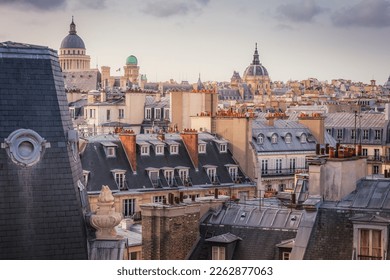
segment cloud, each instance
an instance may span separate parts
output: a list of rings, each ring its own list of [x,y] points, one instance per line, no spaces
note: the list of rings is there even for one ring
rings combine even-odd
[[[68,0],[0,0],[0,5],[6,4],[7,5],[11,5],[21,7],[27,7],[36,9],[41,10],[53,10],[64,7],[66,5],[67,1]]]
[[[166,18],[178,15],[186,15],[195,12],[201,11],[203,7],[207,5],[211,0],[172,0],[168,1],[158,0],[153,0],[152,1],[148,1],[145,5],[141,10],[143,13],[157,17],[162,18]]]
[[[336,12],[332,16],[332,21],[334,25],[343,27],[356,26],[360,27],[381,28],[390,26],[390,1],[384,0],[362,0],[362,1],[352,6],[345,7]]]
[[[284,18],[290,21],[295,22],[313,22],[314,17],[326,11],[326,9],[321,7],[316,4],[314,0],[301,0],[303,1],[293,3],[283,4],[277,7],[277,12]]]

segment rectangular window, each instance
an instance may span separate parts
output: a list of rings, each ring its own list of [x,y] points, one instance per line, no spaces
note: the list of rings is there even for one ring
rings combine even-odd
[[[170,120],[170,109],[169,108],[165,108],[164,111],[164,119],[166,120]]]
[[[152,183],[153,187],[158,187],[159,185],[159,172],[157,171],[149,171],[149,176]]]
[[[108,158],[115,157],[116,157],[115,148],[116,147],[107,147],[106,150],[106,155]]]
[[[227,145],[225,144],[220,144],[219,149],[221,154],[222,153],[226,153],[227,151]]]
[[[282,260],[289,260],[290,258],[290,254],[292,253],[288,252],[283,252],[282,255]]]
[[[163,155],[164,153],[164,146],[162,145],[156,145],[155,147],[155,151],[156,155]]]
[[[282,159],[276,159],[276,173],[278,174],[282,173]]]
[[[374,160],[380,160],[380,150],[378,149],[374,149]]]
[[[207,174],[209,178],[212,183],[216,182],[216,168],[207,168]]]
[[[111,117],[111,113],[110,110],[107,110],[106,113],[106,120],[109,121],[110,121]]]
[[[141,148],[141,155],[149,155],[149,146],[147,145],[142,145]]]
[[[289,163],[290,172],[293,172],[294,174],[296,167],[296,158],[290,158]]]
[[[90,109],[90,116],[89,117],[93,119],[95,118],[95,111],[96,113],[95,109]]]
[[[330,136],[332,132],[332,129],[326,129],[326,131]]]
[[[373,139],[377,140],[381,140],[381,130],[375,130],[375,138]]]
[[[124,117],[124,109],[119,109],[118,112],[118,117],[119,119],[123,119]]]
[[[150,120],[151,118],[151,108],[145,108],[145,119]]]
[[[264,175],[268,174],[268,160],[262,160],[261,163],[261,167],[262,175]]]
[[[365,129],[363,131],[363,140],[368,140],[369,138],[369,130]]]
[[[337,139],[342,139],[343,137],[343,129],[337,129]]]
[[[163,202],[165,198],[165,196],[153,196],[152,202],[155,203],[163,203]]]
[[[198,147],[198,153],[203,154],[207,153],[206,152],[206,145],[204,144],[199,144]]]
[[[115,181],[119,189],[124,189],[125,187],[125,174],[123,173],[115,173],[114,178],[115,176]]]
[[[356,139],[356,131],[357,130],[353,129],[351,131],[351,138],[352,140]]]
[[[382,242],[382,232],[381,230],[373,229],[359,229],[359,244],[358,259],[363,260],[381,260],[382,258],[383,253]]]
[[[160,120],[161,118],[161,108],[155,108],[155,111],[154,114],[155,112],[154,116],[156,117],[153,117],[157,120]]]
[[[212,246],[212,260],[225,260],[225,247],[217,246]]]
[[[178,154],[178,145],[170,145],[170,154]]]
[[[131,217],[135,212],[135,204],[136,200],[134,199],[124,199],[122,202],[123,208],[122,210],[124,217]]]
[[[169,186],[175,185],[174,184],[174,170],[165,170],[164,172],[164,176]]]
[[[365,148],[362,149],[362,154],[363,156],[367,156],[368,154],[368,150]]]
[[[229,167],[228,170],[229,174],[233,181],[236,181],[238,177],[238,167]]]
[[[373,165],[373,174],[379,174],[379,166],[377,165]]]
[[[188,169],[180,169],[178,173],[179,173],[179,176],[181,180],[185,185],[188,180]]]

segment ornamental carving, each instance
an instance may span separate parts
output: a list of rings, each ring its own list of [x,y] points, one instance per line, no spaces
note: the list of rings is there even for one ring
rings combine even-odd
[[[115,212],[114,203],[114,198],[111,191],[109,187],[103,184],[101,192],[99,196],[97,206],[98,206],[97,210],[95,214],[91,216],[91,224],[96,230],[96,239],[105,240],[113,240],[122,239],[122,236],[117,235],[115,228],[120,222],[123,218],[121,213]]]

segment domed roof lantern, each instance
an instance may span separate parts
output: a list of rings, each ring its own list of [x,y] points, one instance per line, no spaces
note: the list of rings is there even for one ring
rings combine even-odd
[[[70,27],[69,34],[73,34],[72,35],[77,33],[76,28],[76,26],[74,22],[74,18],[72,15],[72,21],[70,25]]]

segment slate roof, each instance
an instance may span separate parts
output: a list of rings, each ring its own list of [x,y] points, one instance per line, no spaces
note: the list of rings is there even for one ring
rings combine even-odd
[[[101,75],[98,69],[90,69],[92,70],[69,71],[64,71],[62,74],[64,79],[65,89],[70,90],[79,90],[83,92],[87,92],[91,90],[97,90],[101,81]]]
[[[283,152],[296,151],[302,152],[309,151],[315,151],[316,147],[316,141],[307,127],[299,123],[294,121],[282,120],[275,120],[274,125],[272,126],[267,125],[267,120],[261,120],[257,119],[253,121],[252,128],[252,144],[255,148],[257,152],[278,152],[285,151]],[[257,139],[260,134],[262,134],[264,140],[262,145],[258,143]],[[300,138],[303,133],[307,136],[307,142],[301,142]],[[277,143],[272,143],[271,141],[273,133],[277,135]],[[286,137],[289,133],[291,136],[291,143],[286,143]]]
[[[41,153],[41,157],[32,166],[24,166],[12,160],[6,148],[0,149],[0,254],[0,259],[88,259],[86,228],[84,224],[83,213],[84,207],[81,201],[86,197],[80,194],[77,182],[82,180],[82,168],[77,153],[73,154],[69,142],[68,133],[73,126],[71,120],[57,53],[47,47],[11,42],[0,43],[0,141],[3,147],[4,139],[23,128],[27,130],[14,146],[14,152],[22,152],[22,159]],[[42,147],[32,132],[36,133],[50,145]],[[21,143],[29,144],[26,151],[21,150]]]
[[[234,184],[225,165],[226,164],[237,164],[234,160],[231,153],[220,153],[216,145],[213,140],[215,137],[209,134],[203,133],[199,133],[199,139],[206,143],[206,154],[199,154],[199,171],[196,171],[179,134],[165,134],[165,142],[164,155],[156,155],[153,144],[157,139],[157,134],[141,134],[137,135],[137,172],[134,174],[127,159],[122,145],[119,139],[118,135],[102,135],[89,138],[88,143],[81,156],[82,166],[84,170],[90,171],[87,188],[91,192],[96,192],[100,191],[102,185],[108,185],[112,191],[119,191],[113,176],[111,170],[118,169],[125,170],[126,184],[129,191],[142,191],[164,189],[169,189],[168,184],[163,175],[163,168],[169,167],[176,170],[181,167],[189,168],[189,176],[192,182],[193,186],[206,187],[215,187],[211,182],[203,166],[208,164],[217,166],[217,174],[221,184]],[[160,188],[154,188],[147,172],[147,168],[159,168]],[[103,144],[107,142],[116,144],[116,157],[112,158],[107,158],[104,151]],[[150,144],[150,155],[140,155],[140,142]],[[169,153],[169,144],[173,141],[179,144],[179,152],[176,156]],[[239,169],[239,176],[245,179],[245,176]],[[179,187],[184,185],[178,180]],[[179,176],[175,171],[175,177]]]

